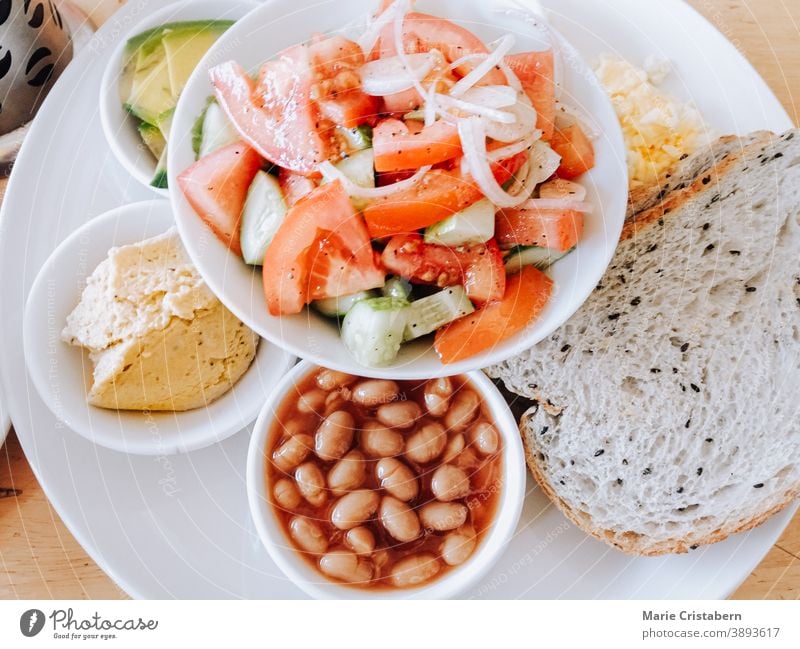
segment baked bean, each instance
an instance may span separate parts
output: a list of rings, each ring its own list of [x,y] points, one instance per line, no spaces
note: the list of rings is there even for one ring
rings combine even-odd
[[[302,463],[311,451],[314,445],[314,440],[310,435],[304,434],[299,434],[290,438],[274,451],[272,459],[277,467],[282,471],[287,473],[295,468]]]
[[[316,554],[321,554],[327,551],[328,547],[328,540],[319,525],[314,521],[305,517],[298,516],[293,518],[290,523],[290,532],[293,539],[302,549],[308,552]]]
[[[342,409],[347,400],[342,395],[340,391],[329,392],[324,405],[324,413],[326,417],[333,412]]]
[[[341,497],[334,506],[331,513],[331,521],[336,528],[343,530],[348,530],[360,525],[369,519],[377,510],[380,500],[379,494],[371,490],[362,489],[348,493]]]
[[[412,434],[407,440],[405,453],[408,458],[414,462],[419,463],[426,463],[432,461],[441,454],[447,441],[447,436],[442,426],[436,422],[430,422]]]
[[[348,531],[345,536],[345,543],[349,548],[358,554],[364,554],[369,555],[375,550],[375,538],[372,532],[366,527],[356,527]]]
[[[374,408],[382,404],[388,403],[396,400],[399,393],[399,388],[396,382],[391,380],[368,379],[359,382],[353,388],[351,398],[353,402],[363,406]]]
[[[328,473],[327,480],[329,488],[334,495],[340,496],[349,491],[353,491],[362,485],[366,476],[366,466],[363,454],[355,450],[350,452],[332,467]]]
[[[460,503],[453,503],[433,502],[423,506],[419,511],[419,517],[425,529],[437,531],[449,531],[460,527],[466,522],[468,511],[466,506]]]
[[[350,583],[366,582],[371,580],[373,572],[372,565],[369,560],[358,557],[355,553],[344,550],[335,550],[322,556],[319,563],[320,569],[323,573],[336,579]]]
[[[302,497],[295,483],[288,479],[282,478],[275,483],[273,490],[273,496],[275,501],[282,509],[290,511],[298,507],[302,499]]]
[[[442,417],[447,411],[451,395],[453,391],[453,387],[451,379],[446,377],[435,379],[431,379],[425,384],[424,393],[424,401],[427,409],[430,414],[435,417]]]
[[[464,470],[453,465],[445,464],[438,467],[433,474],[431,481],[431,490],[437,499],[444,502],[449,502],[466,497],[470,491],[470,481],[468,476]]]
[[[464,388],[455,395],[445,416],[444,420],[445,426],[449,431],[456,432],[463,432],[475,417],[480,406],[480,401],[476,393],[471,390]]]
[[[499,434],[494,426],[487,422],[479,422],[470,431],[471,442],[478,451],[485,456],[492,455],[498,451],[500,444],[500,439]]]
[[[359,436],[361,449],[368,455],[372,457],[391,457],[401,454],[405,444],[405,440],[402,434],[396,431],[386,428],[377,422],[373,421],[369,421],[364,424]]]
[[[466,441],[464,435],[459,433],[450,438],[445,448],[443,458],[443,462],[448,463],[453,461],[466,447]]]
[[[307,414],[316,414],[321,413],[328,395],[325,391],[318,389],[312,389],[301,395],[297,403],[297,408],[300,413]]]
[[[418,494],[419,489],[416,476],[411,469],[399,460],[392,458],[384,458],[377,463],[376,470],[376,476],[380,482],[380,486],[399,500],[408,502],[414,499]]]
[[[353,417],[349,412],[342,410],[337,410],[326,417],[322,422],[317,430],[315,438],[315,451],[318,457],[326,462],[340,459],[349,449],[353,440],[353,431],[354,421]]]
[[[382,499],[379,511],[379,517],[383,526],[390,535],[399,542],[408,542],[418,538],[421,532],[420,523],[416,513],[405,503],[391,496],[386,496]]]
[[[325,489],[325,479],[319,467],[315,464],[311,462],[307,462],[298,466],[295,472],[295,479],[299,490],[303,497],[313,506],[318,507],[324,504],[327,500],[327,493]]]
[[[441,567],[439,562],[436,557],[431,554],[425,553],[410,556],[395,564],[391,572],[391,581],[394,586],[400,588],[412,587],[420,585],[430,580],[437,575]]]
[[[447,565],[454,566],[459,565],[465,562],[472,554],[476,546],[476,538],[474,530],[470,526],[466,526],[446,535],[442,544],[441,551],[442,558]]]
[[[407,429],[413,426],[419,418],[421,414],[421,408],[415,401],[399,401],[381,405],[378,409],[376,415],[379,421],[383,424],[391,428]]]
[[[301,434],[313,434],[314,426],[309,426],[308,421],[306,417],[295,417],[284,423],[282,430],[283,434],[288,437],[292,437]]]
[[[357,377],[349,374],[329,369],[322,369],[317,375],[315,380],[318,387],[329,392],[350,384],[355,381]]]
[[[480,465],[481,462],[476,453],[471,447],[468,447],[457,456],[453,462],[454,465],[466,471],[470,472]]]

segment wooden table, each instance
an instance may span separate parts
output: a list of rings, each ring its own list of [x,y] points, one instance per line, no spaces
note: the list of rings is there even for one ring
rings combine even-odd
[[[126,596],[86,555],[52,509],[33,475],[13,432],[0,454],[0,598],[38,599],[43,598],[121,598]],[[691,0],[691,4],[710,19],[753,63],[782,101],[798,124],[798,106],[793,93],[800,93],[800,2],[786,0]],[[736,593],[734,598],[800,598],[800,514],[798,514],[777,543]],[[100,5],[94,16],[107,16],[109,5],[116,5],[121,0],[80,0],[79,4],[85,8]],[[6,182],[0,179],[0,198]]]

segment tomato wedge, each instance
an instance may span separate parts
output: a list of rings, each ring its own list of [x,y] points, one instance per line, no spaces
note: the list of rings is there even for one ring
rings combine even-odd
[[[363,220],[355,211],[349,197],[342,187],[340,182],[336,181],[317,188],[290,208],[281,226],[266,251],[263,268],[263,285],[270,314],[275,316],[299,313],[305,304],[313,300],[349,294],[382,286],[386,275],[379,265]]]
[[[495,234],[500,245],[505,248],[517,246],[538,246],[566,252],[576,246],[582,235],[584,224],[584,218],[582,213],[570,210],[538,209],[531,210],[513,209],[504,209],[499,212],[496,219]]]
[[[458,169],[451,170],[433,169],[418,183],[410,188],[400,190],[390,195],[372,200],[364,210],[364,215],[372,238],[380,238],[402,233],[408,233],[426,227],[468,207],[482,198],[483,194],[478,186],[468,174],[464,174]],[[494,177],[503,185],[524,163],[528,154],[523,153],[493,165]]]
[[[419,233],[398,235],[391,238],[383,252],[381,259],[385,268],[389,271],[408,279],[411,283],[433,285],[442,288],[461,284],[465,287],[468,297],[476,303],[484,303],[502,298],[505,290],[506,276],[502,255],[495,241],[491,240],[484,245],[465,246],[457,248],[425,243]]]
[[[578,125],[574,124],[566,128],[555,131],[551,143],[552,149],[562,157],[561,164],[557,172],[560,177],[568,179],[575,178],[592,169],[595,165],[595,154],[592,142]]]
[[[272,163],[296,172],[307,174],[316,171],[317,165],[328,158],[328,145],[318,133],[316,109],[310,101],[309,94],[312,79],[309,67],[305,61],[305,48],[298,46],[285,51],[275,60],[265,63],[261,69],[257,86],[241,66],[231,61],[216,66],[209,71],[217,100],[242,138],[260,154]]]
[[[218,238],[235,254],[241,255],[240,238],[240,220],[249,187],[262,164],[262,160],[258,153],[244,143],[238,142],[221,148],[204,157],[182,172],[178,177],[178,183],[188,201],[197,214],[211,229]]]
[[[550,299],[553,288],[553,282],[549,277],[534,267],[528,265],[519,273],[508,278],[503,299],[489,304],[471,314],[452,323],[438,330],[435,336],[435,348],[443,363],[450,364],[466,359],[493,348],[526,328],[542,311]]]
[[[311,193],[317,186],[316,182],[310,177],[295,173],[282,168],[280,168],[278,177],[280,186],[283,192],[287,205],[291,207],[304,197]]]
[[[406,15],[403,24],[403,42],[406,53],[416,53],[427,52],[435,49],[440,50],[450,64],[469,54],[487,54],[488,50],[482,41],[470,31],[448,20],[427,14],[413,12]],[[380,58],[396,56],[397,52],[393,21],[381,33],[377,54]],[[498,69],[490,71],[483,79],[481,83],[502,85],[506,83],[506,78]],[[463,78],[481,62],[469,61],[458,66],[455,71]]]
[[[358,71],[365,62],[364,53],[357,43],[338,35],[327,38],[320,38],[308,47],[308,55],[315,81],[311,89],[311,94],[319,109],[321,116],[334,124],[348,128],[354,128],[366,123],[374,123],[380,108],[380,100],[361,91]]]
[[[438,121],[416,133],[412,133],[404,122],[396,119],[386,119],[378,123],[373,132],[373,148],[375,159],[375,169],[379,172],[388,172],[419,168],[426,165],[433,165],[462,156],[462,149],[457,127],[443,120]]]
[[[554,55],[552,50],[529,52],[510,55],[505,58],[506,62],[522,83],[523,89],[537,111],[537,128],[543,131],[543,140],[548,141],[552,138],[555,126],[556,105],[555,92],[554,63]]]

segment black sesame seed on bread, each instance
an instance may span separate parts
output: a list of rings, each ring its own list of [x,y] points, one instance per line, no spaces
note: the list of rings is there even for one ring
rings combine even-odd
[[[513,392],[535,401],[520,423],[530,469],[544,491],[573,522],[590,534],[628,553],[644,555],[683,552],[756,526],[800,495],[800,256],[800,131],[790,131],[780,137],[760,132],[745,138],[727,138],[683,161],[665,184],[633,196],[633,209],[615,257],[596,291],[568,323],[530,351],[486,370]]]

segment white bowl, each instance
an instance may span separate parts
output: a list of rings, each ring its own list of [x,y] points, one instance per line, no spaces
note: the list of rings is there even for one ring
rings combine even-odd
[[[300,556],[284,533],[271,505],[266,480],[267,446],[275,414],[288,394],[306,377],[318,367],[306,360],[294,367],[273,391],[256,421],[248,452],[246,480],[250,510],[258,533],[272,559],[291,581],[311,597],[323,599],[442,599],[456,597],[482,580],[502,554],[513,536],[519,520],[525,495],[527,473],[522,444],[516,422],[504,398],[483,372],[475,371],[467,375],[471,386],[479,393],[503,439],[501,492],[495,517],[490,529],[486,530],[476,550],[467,562],[448,571],[428,585],[410,589],[382,590],[359,589],[325,579]]]
[[[395,362],[387,368],[366,368],[356,363],[341,341],[337,325],[307,308],[302,314],[285,317],[269,316],[262,288],[261,271],[247,266],[212,235],[179,190],[171,193],[177,225],[188,252],[210,287],[235,314],[266,338],[317,364],[346,372],[377,377],[422,378],[463,373],[504,360],[534,345],[558,328],[579,308],[600,280],[617,245],[624,219],[628,188],[623,139],[613,108],[587,65],[565,44],[564,97],[587,112],[597,124],[600,136],[595,142],[598,166],[583,178],[589,200],[597,209],[587,220],[585,234],[576,251],[554,266],[551,273],[556,285],[554,296],[540,317],[522,332],[491,349],[466,360],[443,366],[427,338],[404,346]],[[251,71],[288,45],[308,40],[313,32],[330,32],[362,18],[375,9],[376,0],[301,2],[294,0],[274,0],[253,11],[222,36],[196,70],[183,93],[176,110],[169,146],[168,174],[170,186],[177,186],[176,176],[194,162],[191,140],[191,127],[212,91],[206,72],[216,61],[234,59]],[[513,32],[517,37],[516,51],[543,49],[543,42],[519,20],[493,11],[489,2],[452,0],[420,0],[417,10],[448,17],[473,29],[488,42],[502,33]]]
[[[101,121],[104,133],[110,147],[116,158],[135,179],[161,196],[168,197],[168,190],[154,187],[150,184],[156,172],[156,161],[143,143],[137,129],[137,120],[124,109],[119,90],[119,85],[124,59],[124,52],[127,41],[132,37],[159,25],[170,22],[208,19],[223,20],[239,20],[256,6],[250,2],[235,0],[186,0],[171,4],[156,11],[148,12],[145,18],[119,36],[119,41],[107,63],[101,83],[99,100]]]
[[[295,361],[292,356],[278,347],[262,340],[252,365],[230,391],[206,407],[179,413],[145,413],[97,408],[87,403],[87,389],[91,385],[92,365],[85,350],[61,342],[61,333],[68,315],[79,301],[88,277],[105,257],[111,247],[134,243],[164,233],[173,225],[170,203],[162,199],[132,204],[112,210],[87,223],[60,244],[43,266],[32,287],[26,305],[23,322],[25,359],[29,373],[39,394],[54,414],[70,428],[96,444],[115,450],[140,455],[166,455],[198,449],[223,440],[252,422],[269,394]]]

